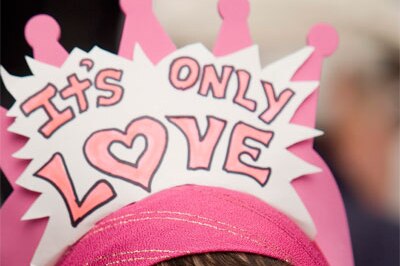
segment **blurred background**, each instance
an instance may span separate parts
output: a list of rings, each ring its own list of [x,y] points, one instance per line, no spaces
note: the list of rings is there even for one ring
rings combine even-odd
[[[336,177],[346,205],[352,239],[356,265],[399,265],[399,161],[399,35],[400,15],[399,0],[338,0],[334,1],[318,0],[251,0],[251,10],[249,24],[254,42],[259,45],[262,63],[267,64],[303,47],[309,29],[316,23],[327,22],[336,27],[340,35],[340,48],[324,65],[318,114],[318,128],[325,130],[325,135],[317,139],[316,148],[325,159]],[[123,18],[116,0],[55,1],[47,0],[1,0],[1,64],[13,75],[30,75],[24,56],[33,55],[23,36],[24,26],[28,19],[36,14],[45,13],[54,17],[62,27],[61,42],[69,52],[75,46],[88,51],[95,45],[117,53]],[[221,23],[217,10],[217,0],[154,0],[154,7],[159,20],[178,47],[195,42],[202,42],[211,50]],[[9,109],[13,101],[1,82],[1,105]],[[12,191],[2,173],[1,182],[1,204]]]

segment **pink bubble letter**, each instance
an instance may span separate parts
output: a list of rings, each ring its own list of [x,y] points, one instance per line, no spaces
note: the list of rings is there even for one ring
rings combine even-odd
[[[262,81],[262,84],[267,97],[268,103],[268,108],[260,115],[260,119],[269,124],[273,121],[276,117],[283,109],[294,95],[295,94],[292,90],[288,89],[286,89],[279,94],[278,98],[276,98],[273,86],[270,83]]]
[[[187,167],[192,170],[195,169],[203,169],[207,170],[209,169],[216,146],[224,130],[226,123],[226,121],[216,118],[208,116],[207,118],[208,122],[208,126],[205,133],[202,137],[195,117],[168,117],[168,120],[176,126],[184,135],[187,141],[189,153],[188,158],[188,162]]]
[[[195,59],[188,57],[181,57],[176,59],[171,63],[169,77],[170,82],[176,89],[181,90],[186,90],[194,86],[199,76],[200,71],[200,67],[198,63]],[[184,78],[181,77],[181,71],[187,67],[188,72]]]
[[[199,91],[200,95],[206,96],[211,89],[214,98],[225,98],[225,96],[229,80],[233,70],[233,66],[222,66],[222,73],[220,78],[218,75],[214,65],[205,65],[204,68],[202,80]]]
[[[236,124],[232,132],[230,140],[229,148],[227,156],[225,163],[224,168],[227,172],[243,174],[248,176],[254,179],[263,186],[267,183],[270,174],[271,168],[262,168],[246,164],[246,163],[241,160],[241,156],[245,154],[250,156],[254,161],[258,160],[261,151],[257,148],[251,147],[245,144],[246,139],[251,139],[263,144],[267,148],[273,136],[273,132],[269,131],[264,131],[250,126],[241,122]]]
[[[97,100],[97,106],[109,106],[117,104],[122,98],[124,90],[122,86],[114,84],[107,82],[107,79],[111,79],[117,81],[121,81],[123,73],[122,70],[112,69],[102,69],[96,76],[95,81],[95,85],[97,89],[110,92],[113,94],[109,97],[99,96]]]
[[[75,96],[77,101],[80,113],[85,112],[88,108],[88,102],[86,96],[85,91],[90,88],[92,84],[90,80],[88,79],[82,80],[82,81],[77,78],[76,74],[71,74],[68,78],[69,85],[61,91],[61,97],[64,99],[74,96]]]
[[[82,220],[97,209],[106,204],[115,198],[116,194],[111,184],[104,180],[99,180],[91,187],[82,200],[78,199],[75,188],[73,184],[63,157],[60,153],[56,153],[42,168],[35,173],[36,176],[50,183],[61,195],[65,203],[68,210],[72,226],[76,227]]]
[[[69,107],[61,111],[58,110],[54,104],[50,101],[56,94],[56,88],[52,84],[48,84],[45,88],[29,98],[21,105],[21,109],[25,116],[29,116],[32,112],[42,107],[46,114],[50,119],[38,130],[44,137],[48,138],[58,129],[63,125],[74,118],[73,110]]]
[[[234,102],[239,105],[242,106],[251,111],[255,111],[256,109],[256,103],[254,100],[248,99],[245,97],[247,90],[248,90],[251,77],[250,73],[244,70],[238,70],[236,71],[238,78],[238,87],[237,92],[234,99]]]

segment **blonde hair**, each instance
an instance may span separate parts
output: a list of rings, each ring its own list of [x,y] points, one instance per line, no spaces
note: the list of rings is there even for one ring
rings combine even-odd
[[[227,253],[214,253],[196,254],[177,258],[157,264],[156,266],[218,266],[222,265],[233,266],[289,266],[290,264],[286,262],[272,258],[260,255],[247,253],[229,252]]]

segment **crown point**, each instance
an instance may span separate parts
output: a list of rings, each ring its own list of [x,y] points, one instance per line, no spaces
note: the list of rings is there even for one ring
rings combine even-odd
[[[126,13],[130,10],[132,9],[132,1],[128,0],[120,0],[119,2],[121,10],[125,13]]]
[[[146,11],[151,11],[152,9],[152,0],[120,0],[119,2],[122,10],[125,14],[132,13],[136,11],[142,12],[148,10]]]
[[[250,11],[249,2],[248,0],[220,0],[218,4],[218,8],[221,16],[224,19],[247,19],[249,15]]]
[[[247,21],[250,11],[250,6],[248,0],[219,0],[218,7],[221,18],[222,17],[223,21],[215,44],[213,50],[214,55],[218,56],[222,56],[239,51],[241,49],[251,46],[253,42],[250,33]]]
[[[154,14],[152,8],[153,0],[120,0],[120,6],[125,15],[125,19],[118,53],[119,55],[128,59],[133,59],[135,45],[138,43],[149,58],[154,63],[158,62],[169,53],[173,52],[176,48],[164,30]]]
[[[48,15],[43,14],[32,17],[28,22],[25,27],[25,38],[28,43],[31,47],[33,51],[34,58],[40,61],[56,66],[61,66],[68,56],[68,52],[64,48],[59,42],[61,34],[61,29],[59,25],[55,19]]]
[[[339,41],[339,37],[337,32],[331,25],[325,24],[317,24],[309,31],[308,38],[308,45],[315,47],[316,51],[325,56],[330,56],[337,49]]]
[[[32,46],[45,42],[52,41],[58,41],[61,35],[61,30],[59,25],[55,19],[48,15],[42,14],[33,17],[28,21],[25,27],[25,36],[28,43]]]

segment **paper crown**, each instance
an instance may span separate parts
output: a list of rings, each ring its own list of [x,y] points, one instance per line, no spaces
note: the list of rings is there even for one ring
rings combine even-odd
[[[12,76],[2,69],[2,77],[7,88],[17,101],[7,115],[17,119],[6,118],[6,111],[1,109],[1,132],[2,146],[0,166],[11,183],[14,190],[1,209],[2,229],[2,259],[7,265],[46,264],[54,263],[68,245],[72,244],[104,216],[128,204],[139,200],[154,192],[185,184],[216,186],[249,193],[267,202],[291,218],[320,248],[330,265],[352,265],[352,256],[346,218],[340,195],[330,171],[313,147],[313,138],[321,133],[314,129],[318,94],[318,83],[324,58],[334,52],[338,43],[338,36],[333,28],[324,24],[317,25],[309,31],[307,47],[261,70],[257,46],[253,46],[248,27],[249,3],[245,0],[219,0],[219,9],[223,22],[212,53],[199,43],[177,49],[152,13],[152,1],[121,0],[121,8],[126,15],[118,56],[96,47],[87,53],[76,48],[69,54],[59,42],[60,28],[54,19],[46,15],[35,16],[26,24],[25,37],[32,48],[35,60],[26,58],[34,76],[22,78]],[[28,190],[41,193],[39,197]]]

